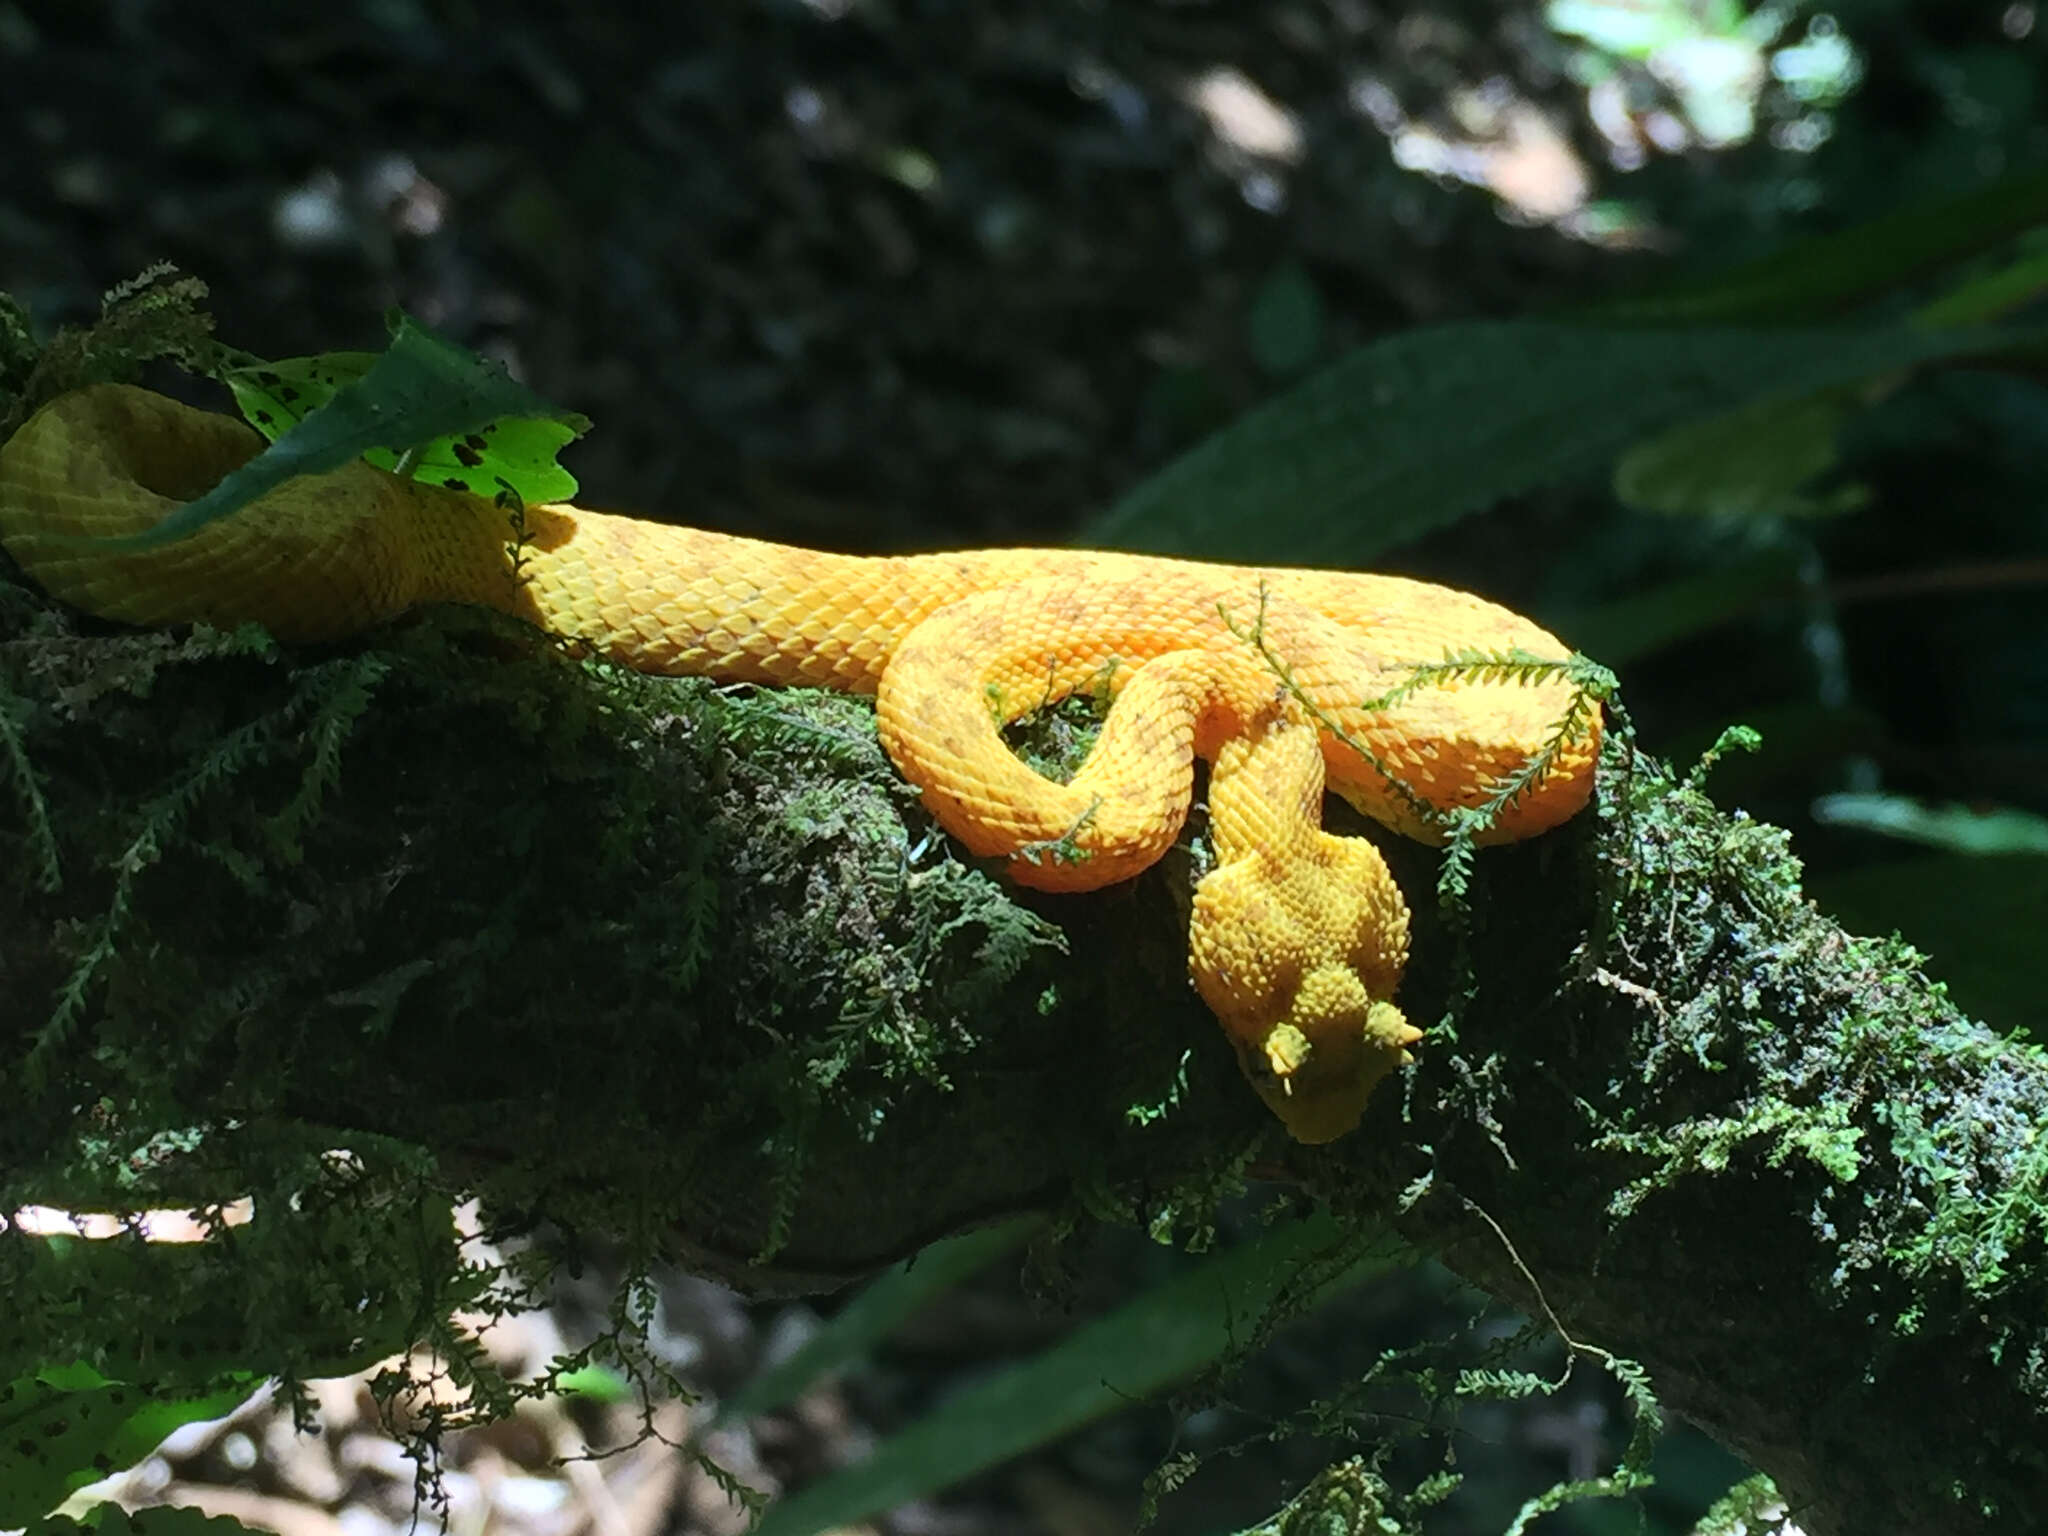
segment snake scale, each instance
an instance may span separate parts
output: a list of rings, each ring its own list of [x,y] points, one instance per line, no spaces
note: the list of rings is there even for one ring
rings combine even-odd
[[[1568,683],[1459,676],[1404,692],[1392,706],[1372,709],[1419,664],[1467,650],[1564,657],[1561,643],[1521,616],[1460,591],[1397,577],[1045,548],[868,558],[825,553],[559,505],[528,508],[515,571],[504,511],[476,496],[396,477],[365,463],[294,481],[185,541],[144,552],[110,552],[85,542],[141,532],[256,453],[263,441],[241,422],[129,386],[99,385],[52,399],[0,449],[0,543],[51,595],[105,618],[139,624],[260,621],[285,643],[334,642],[431,601],[481,604],[511,613],[587,652],[642,671],[872,693],[885,750],[948,833],[1031,888],[1095,889],[1139,873],[1172,845],[1191,805],[1194,760],[1206,759],[1213,865],[1196,886],[1188,941],[1191,979],[1230,1037],[1248,1079],[1297,1140],[1324,1143],[1353,1128],[1371,1091],[1421,1037],[1392,1001],[1408,953],[1408,907],[1372,843],[1320,830],[1325,788],[1401,833],[1436,840],[1431,812],[1479,805],[1550,743],[1572,699]],[[1018,716],[1106,681],[1112,701],[1095,747],[1069,783],[1055,783],[1020,763],[1000,734]],[[1487,840],[1529,837],[1570,818],[1589,798],[1598,723],[1590,725],[1498,816]]]

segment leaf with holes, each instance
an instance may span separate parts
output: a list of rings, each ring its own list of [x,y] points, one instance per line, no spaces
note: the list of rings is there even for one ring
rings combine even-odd
[[[131,1385],[108,1380],[84,1365],[50,1369],[0,1385],[0,1528],[19,1528],[52,1510],[75,1489],[138,1462],[179,1425],[225,1414],[247,1397],[258,1381],[252,1376],[222,1390],[190,1396],[154,1396]]]
[[[432,484],[489,496],[509,486],[527,505],[566,500],[578,489],[577,479],[556,461],[556,455],[588,425],[579,417],[504,417],[467,432],[441,436],[398,452],[388,446],[367,449],[362,456],[379,467],[396,472],[404,461],[411,476]],[[346,388],[361,383],[386,353],[336,352],[232,368],[221,374],[246,418],[273,443]]]
[[[138,1536],[242,1536],[253,1529],[230,1516],[208,1514],[202,1509],[186,1506],[156,1506],[130,1511],[110,1503],[96,1505],[84,1515],[85,1524],[65,1516],[50,1517],[31,1526],[24,1536]]]
[[[588,428],[588,419],[553,405],[510,377],[504,368],[397,314],[390,347],[356,378],[345,377],[362,355],[344,354],[290,376],[279,373],[274,387],[259,377],[248,382],[265,396],[258,408],[275,417],[284,406],[304,413],[283,428],[267,449],[222,479],[220,483],[140,535],[99,542],[106,549],[147,549],[175,543],[296,477],[337,469],[365,454],[390,468],[404,460],[418,470],[418,456],[440,441],[450,445],[439,483],[459,482],[488,496],[506,488],[528,502],[560,499],[574,490],[576,482],[552,462],[553,450]],[[332,390],[318,405],[308,403],[307,386]]]

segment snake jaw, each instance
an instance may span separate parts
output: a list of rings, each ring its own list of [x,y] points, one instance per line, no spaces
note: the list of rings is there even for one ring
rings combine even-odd
[[[1239,1053],[1248,1080],[1296,1141],[1317,1145],[1335,1140],[1354,1130],[1375,1087],[1397,1067],[1412,1063],[1410,1047],[1423,1037],[1392,1002],[1371,997],[1355,972],[1340,965],[1324,965],[1311,972],[1296,992],[1288,1017],[1273,1025],[1256,1045]]]

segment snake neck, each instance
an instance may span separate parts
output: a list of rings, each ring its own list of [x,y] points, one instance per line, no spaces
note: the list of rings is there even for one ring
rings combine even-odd
[[[911,560],[829,553],[560,505],[529,507],[518,518],[473,497],[421,521],[414,542],[415,600],[478,603],[508,612],[569,642],[574,648],[644,672],[785,685],[804,684],[872,694],[900,637],[961,589],[961,582]]]

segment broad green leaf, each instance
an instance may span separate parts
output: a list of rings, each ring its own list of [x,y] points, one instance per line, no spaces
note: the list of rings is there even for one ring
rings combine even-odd
[[[772,1506],[754,1536],[803,1536],[859,1520],[965,1478],[1187,1379],[1222,1357],[1286,1290],[1344,1239],[1336,1221],[1320,1215],[1273,1229],[1256,1241],[1215,1257],[1078,1331],[1039,1357],[950,1397],[933,1414],[890,1438],[867,1460]],[[1408,1260],[1391,1241],[1316,1284],[1310,1301],[1319,1302]]]
[[[1846,484],[1821,493],[1802,489],[1835,466],[1839,431],[1864,405],[1862,386],[1854,384],[1824,390],[1799,401],[1765,400],[1674,428],[1632,448],[1617,464],[1614,481],[1617,498],[1635,510],[1675,515],[1741,517],[1814,516],[1852,511],[1869,500],[1866,487]]]
[[[820,1378],[853,1365],[905,1320],[1002,1254],[1022,1244],[1038,1226],[1036,1218],[1023,1218],[932,1244],[871,1283],[796,1352],[747,1383],[722,1406],[716,1422],[722,1424],[775,1409],[796,1398]]]
[[[180,1397],[154,1397],[130,1385],[99,1379],[96,1385],[82,1385],[79,1367],[15,1379],[0,1386],[0,1529],[18,1528],[51,1511],[75,1489],[138,1462],[181,1424],[222,1416],[244,1400],[256,1385],[255,1377],[211,1393]]]
[[[381,469],[404,472],[427,483],[488,496],[507,487],[528,505],[566,500],[576,492],[577,480],[555,460],[560,450],[579,435],[579,429],[559,419],[507,417],[461,435],[437,437],[401,454],[382,447],[365,451],[364,458]],[[273,441],[374,369],[380,353],[340,352],[235,368],[221,374],[251,424]]]
[[[2039,1035],[2048,1028],[2048,1014],[2039,980],[2041,935],[2048,932],[2048,858],[2023,855],[1992,858],[1946,852],[1808,880],[1808,895],[1852,931],[1882,934],[1896,931],[1928,957],[1926,973],[1946,984],[1959,1007],[2001,1029],[2024,1027]]]
[[[1880,793],[1843,793],[1824,796],[1812,807],[1815,819],[1826,825],[1852,827],[1953,852],[1976,855],[2048,855],[2048,818],[2019,808],[1930,805],[1906,796]]]
[[[503,369],[401,316],[390,347],[362,377],[341,385],[322,407],[284,431],[266,450],[145,533],[104,543],[108,549],[144,549],[174,543],[297,476],[333,470],[378,448],[397,453],[440,439],[476,434],[505,418],[552,420],[579,432],[589,425],[584,418],[554,406],[509,377]]]
[[[1835,467],[1841,429],[1860,410],[1897,386],[1903,374],[1824,389],[1801,400],[1770,399],[1678,426],[1631,449],[1616,466],[1615,489],[1619,500],[1639,510],[1671,514],[1755,517],[1824,515],[1854,510],[1868,500],[1865,488],[1848,484],[1817,493],[1803,489]],[[2048,286],[2048,252],[2032,252],[1988,275],[1975,276],[1910,316],[1910,325],[1933,328],[1986,323],[2033,300]]]
[[[1946,202],[1900,209],[1840,232],[1806,241],[1730,270],[1575,312],[1580,320],[1658,325],[1813,321],[1836,315],[2002,242],[2048,219],[2048,165],[2032,165]]]
[[[1240,560],[1362,566],[1384,551],[1503,498],[1575,477],[1606,474],[1621,453],[1653,433],[1761,400],[1791,401],[1916,364],[2042,341],[2040,331],[1933,331],[1903,325],[1780,331],[1603,329],[1552,322],[1465,322],[1405,332],[1366,346],[1222,431],[1142,484],[1089,528],[1083,542]]]
[[[1550,627],[1578,650],[1610,666],[1633,660],[1726,622],[1796,588],[1799,557],[1793,549],[1780,547],[1650,588],[1589,609],[1560,616]]]

